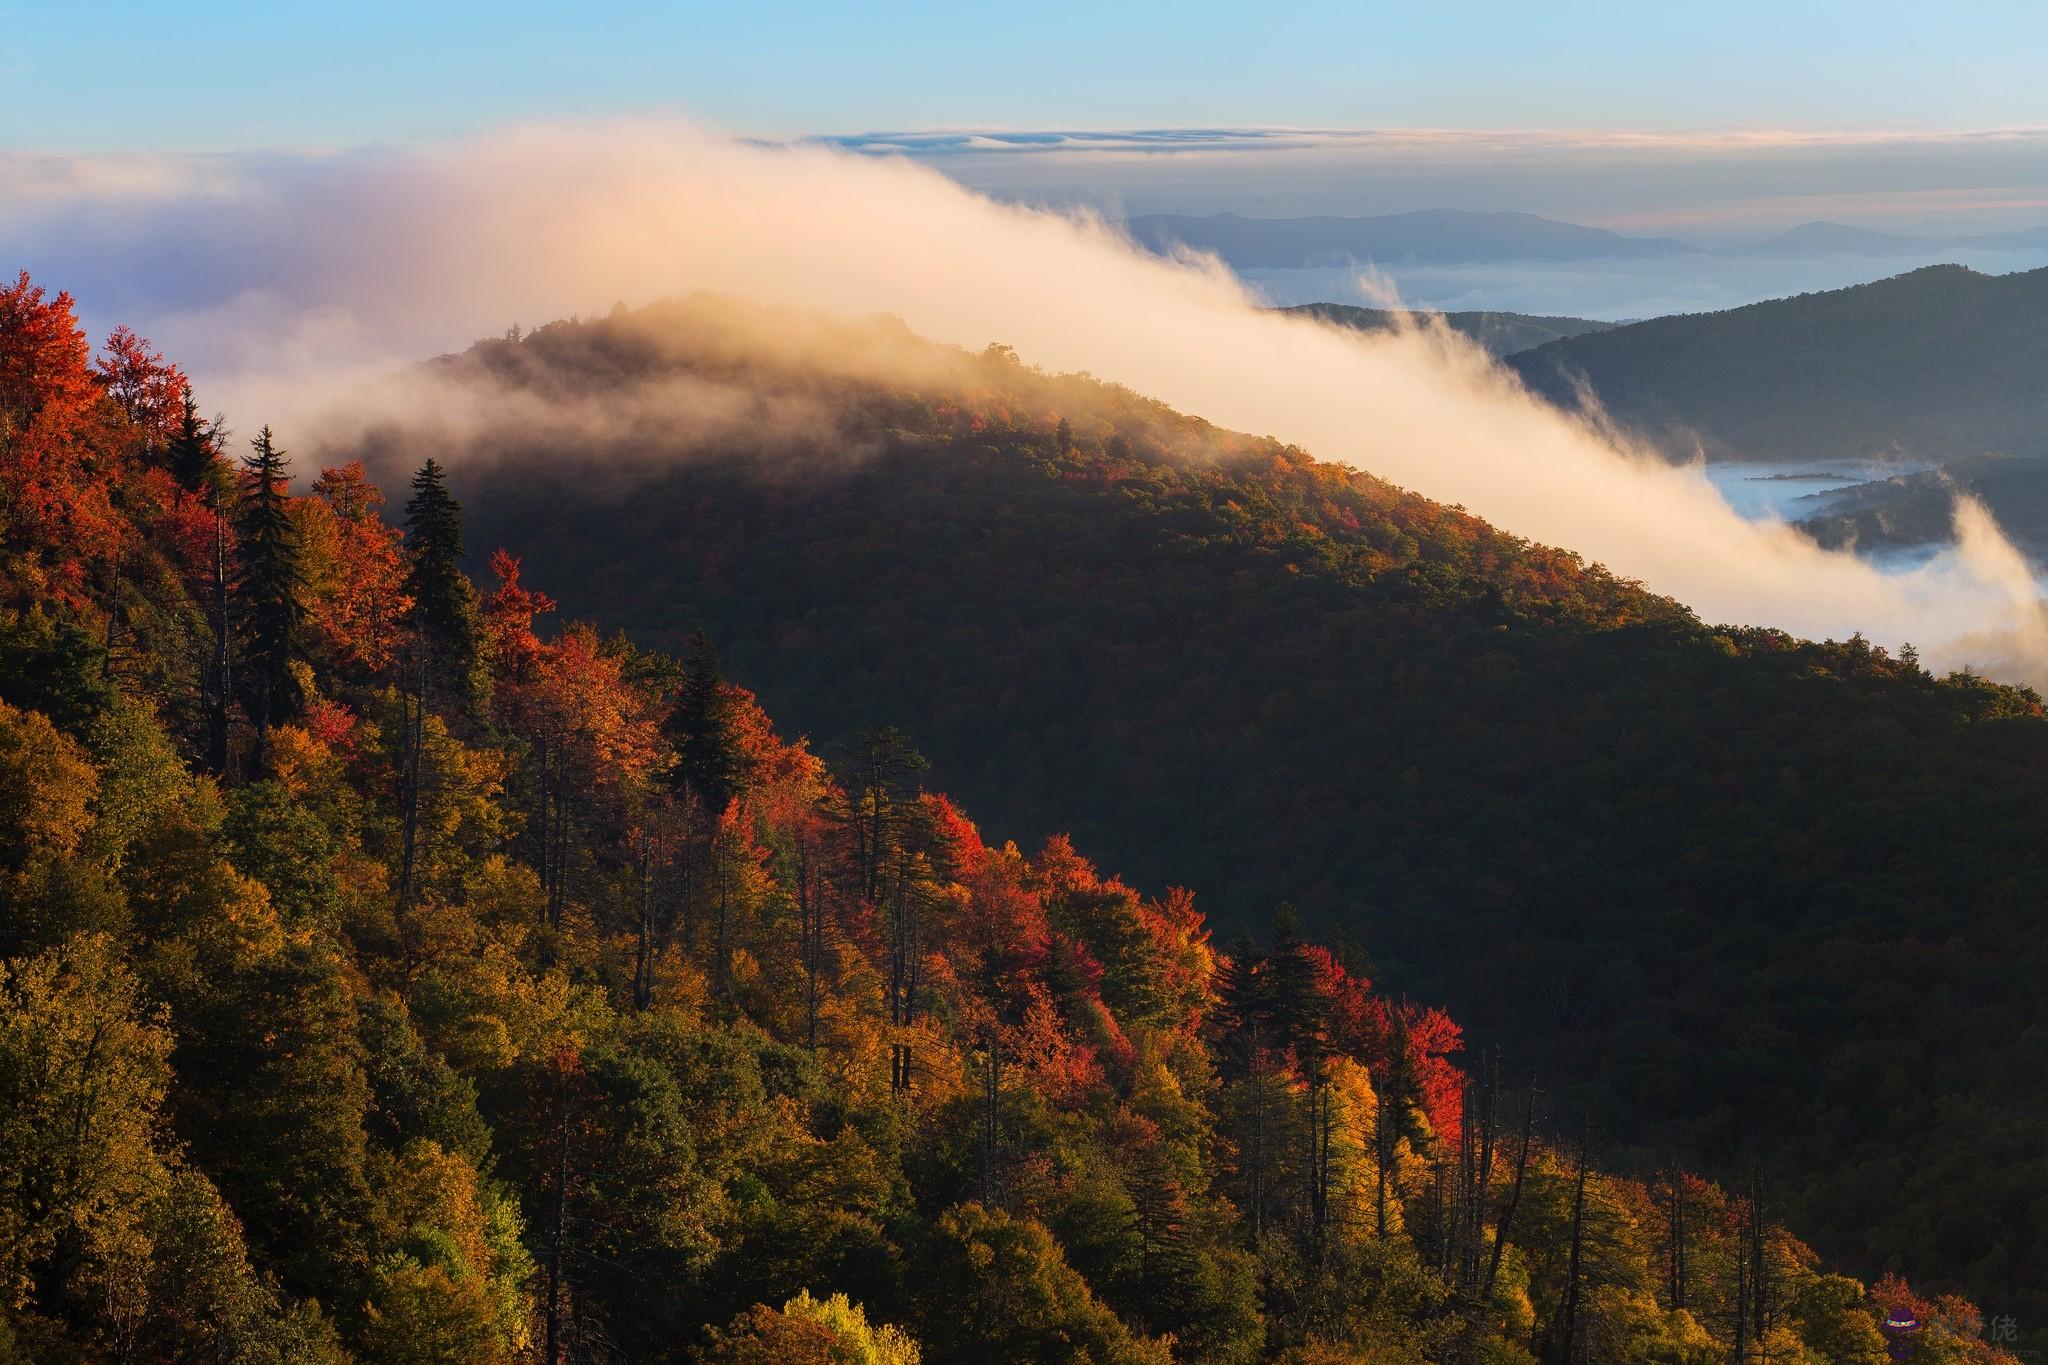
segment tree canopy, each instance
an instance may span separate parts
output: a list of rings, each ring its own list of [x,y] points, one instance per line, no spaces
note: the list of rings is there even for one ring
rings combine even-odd
[[[1070,839],[992,840],[930,783],[914,719],[879,707],[853,744],[814,754],[699,649],[679,660],[553,613],[508,552],[477,618],[478,690],[422,686],[401,557],[373,484],[343,461],[292,495],[267,432],[227,520],[172,467],[176,446],[67,340],[68,308],[23,284],[0,314],[0,412],[5,506],[36,496],[114,517],[120,545],[10,540],[0,589],[0,1357],[44,1361],[992,1361],[1666,1360],[1879,1358],[1886,1315],[1916,1314],[1922,1358],[2003,1361],[2004,1321],[1935,1286],[1834,1276],[1783,1221],[1787,1190],[1766,1172],[1734,1191],[1662,1163],[1589,1160],[1578,1104],[1519,1086],[1442,1011],[1376,985],[1355,945],[1323,946],[1283,914],[1227,953],[1186,890],[1146,891],[1095,866]],[[229,763],[211,764],[214,563],[226,543],[240,590],[290,593],[292,709],[240,688],[224,699]],[[270,666],[259,630],[227,640],[238,675]],[[250,568],[288,546],[292,572]],[[460,563],[450,599],[478,599]]]

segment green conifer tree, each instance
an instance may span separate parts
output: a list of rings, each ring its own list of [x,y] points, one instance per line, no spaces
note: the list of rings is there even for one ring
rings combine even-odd
[[[694,792],[709,810],[722,813],[733,798],[742,792],[746,783],[746,759],[739,746],[732,698],[726,686],[717,654],[707,635],[700,630],[690,639],[682,685],[668,724],[670,738],[680,759],[674,776],[678,784]]]
[[[166,456],[170,470],[181,486],[191,493],[203,493],[216,489],[219,478],[218,449],[221,430],[201,418],[189,384],[183,391],[177,428],[171,439]]]
[[[406,506],[408,565],[404,586],[413,603],[410,614],[419,647],[420,688],[429,698],[444,697],[469,707],[480,703],[482,690],[479,610],[475,587],[459,565],[464,552],[461,506],[448,491],[444,469],[430,457],[411,480],[412,495]]]
[[[292,665],[301,658],[302,607],[298,595],[302,584],[297,537],[288,509],[288,461],[267,424],[252,442],[252,454],[244,458],[243,489],[236,513],[238,563],[232,586],[232,598],[241,646],[240,691],[250,718],[257,728],[259,748],[263,731],[295,715],[303,700]]]

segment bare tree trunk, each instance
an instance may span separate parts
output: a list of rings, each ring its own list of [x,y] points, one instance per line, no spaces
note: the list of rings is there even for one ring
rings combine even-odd
[[[685,951],[693,960],[697,949],[698,927],[696,892],[698,888],[697,867],[700,851],[696,834],[696,814],[692,806],[680,865],[681,881],[679,897],[682,914]]]
[[[1377,1099],[1374,1120],[1375,1178],[1375,1222],[1376,1236],[1383,1241],[1388,1235],[1388,1170],[1394,1158],[1395,1146],[1390,1128],[1388,1111],[1392,1102],[1391,1092],[1380,1094]]]
[[[1747,1347],[1747,1330],[1749,1318],[1748,1290],[1749,1282],[1746,1248],[1738,1249],[1736,1265],[1737,1282],[1737,1295],[1732,1360],[1734,1365],[1744,1365],[1749,1357]]]
[[[823,965],[824,933],[824,904],[822,874],[813,872],[811,851],[806,843],[798,842],[795,880],[800,922],[800,957],[805,974],[804,997],[806,1046],[814,1055],[817,1051],[821,996],[820,981]]]
[[[573,806],[569,798],[566,746],[557,746],[553,832],[552,879],[547,898],[549,925],[559,932],[564,921],[569,880],[569,865]]]
[[[987,1061],[984,1071],[984,1105],[980,1171],[980,1199],[985,1209],[995,1209],[999,1199],[997,1169],[1000,1150],[1000,1043],[992,1030],[986,1044]]]
[[[400,689],[402,743],[402,773],[403,843],[397,907],[401,915],[410,908],[416,889],[419,818],[422,786],[427,664],[423,654],[413,661],[412,675]]]
[[[1498,1136],[1498,1097],[1500,1054],[1497,1047],[1490,1061],[1478,1116],[1481,1125],[1477,1163],[1467,1210],[1468,1220],[1465,1260],[1460,1276],[1462,1287],[1469,1293],[1476,1287],[1479,1275],[1479,1261],[1485,1228],[1485,1208],[1491,1185],[1491,1176]]]
[[[1670,1307],[1674,1312],[1686,1308],[1687,1293],[1686,1274],[1686,1211],[1683,1174],[1674,1163],[1670,1176],[1668,1219],[1668,1264]]]
[[[1318,1258],[1323,1254],[1328,1217],[1329,1191],[1331,1175],[1331,1142],[1334,1117],[1330,1088],[1321,1063],[1311,1063],[1308,1079],[1308,1127],[1307,1208],[1309,1233]]]
[[[551,1232],[548,1261],[546,1307],[546,1365],[558,1365],[563,1360],[561,1335],[563,1279],[565,1255],[569,1130],[567,1083],[557,1062],[556,1087],[556,1128],[554,1186],[550,1212]]]
[[[640,836],[636,947],[633,983],[633,997],[636,1010],[645,1011],[651,1003],[652,940],[653,936],[652,915],[652,860],[650,839],[644,829]]]
[[[207,699],[208,745],[208,766],[218,776],[226,777],[229,760],[229,711],[232,692],[225,543],[226,533],[224,516],[216,505],[213,572],[212,651],[210,667],[211,685]]]
[[[730,993],[729,971],[730,953],[728,934],[731,873],[729,851],[722,847],[722,840],[714,838],[712,853],[717,878],[717,893],[714,941],[714,995],[721,1002],[728,1000]]]
[[[1267,1098],[1266,1077],[1261,1066],[1256,1036],[1253,1040],[1254,1058],[1250,1080],[1253,1090],[1253,1133],[1249,1177],[1252,1220],[1252,1240],[1255,1247],[1261,1244],[1264,1232]]]
[[[915,980],[914,909],[907,885],[907,867],[899,860],[895,892],[893,899],[891,965],[889,988],[891,1023],[900,1027],[907,1027],[914,1022],[916,985]],[[911,1047],[907,1042],[896,1045],[899,1059],[895,1074],[898,1091],[907,1094],[911,1080]]]
[[[1768,1266],[1765,1254],[1765,1231],[1762,1175],[1760,1167],[1753,1170],[1750,1204],[1750,1259],[1752,1285],[1750,1296],[1754,1338],[1757,1343],[1760,1356],[1767,1362],[1768,1358],[1769,1297]]]
[[[546,737],[544,733],[534,739],[536,782],[536,809],[533,833],[535,846],[535,866],[544,894],[552,888],[551,862],[552,838],[550,826],[551,776],[551,759]],[[546,920],[546,903],[544,895],[542,920]]]
[[[1577,1320],[1581,1294],[1583,1235],[1586,1177],[1586,1129],[1582,1120],[1577,1150],[1575,1187],[1571,1235],[1565,1295],[1561,1307],[1561,1321],[1557,1358],[1561,1365],[1570,1365],[1577,1332]]]
[[[871,824],[866,853],[869,866],[867,873],[867,898],[871,903],[878,900],[881,883],[881,851],[885,828],[885,809],[886,795],[880,774],[875,774],[870,792],[871,810]]]
[[[1529,1082],[1521,1140],[1509,1194],[1497,1223],[1494,1242],[1489,1264],[1480,1292],[1481,1299],[1490,1299],[1495,1284],[1503,1255],[1511,1233],[1513,1219],[1521,1197],[1533,1143],[1533,1121],[1536,1092],[1535,1080],[1532,1075]]]

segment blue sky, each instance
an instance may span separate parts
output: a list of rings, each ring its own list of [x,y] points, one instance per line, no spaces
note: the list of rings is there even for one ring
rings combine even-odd
[[[83,153],[345,146],[443,136],[520,118],[681,109],[741,132],[780,135],[933,127],[1116,128],[1221,125],[1689,130],[1733,127],[1971,129],[2047,123],[2038,70],[2048,43],[2048,5],[2017,0],[1946,3],[1499,3],[1171,4],[759,4],[299,3],[0,2],[0,146],[19,151]]]

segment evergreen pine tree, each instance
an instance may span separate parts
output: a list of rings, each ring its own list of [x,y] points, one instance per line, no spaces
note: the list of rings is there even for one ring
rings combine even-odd
[[[406,506],[408,566],[403,588],[413,601],[410,616],[419,646],[420,690],[427,696],[445,695],[466,705],[478,703],[481,691],[479,610],[474,586],[459,565],[464,551],[461,507],[448,491],[443,468],[430,457],[411,480],[412,495]]]
[[[202,493],[215,483],[217,472],[217,456],[218,430],[199,417],[195,399],[189,386],[184,389],[177,430],[172,438],[167,455],[170,470],[181,486],[191,493]]]
[[[852,802],[852,821],[860,863],[861,895],[871,903],[879,903],[885,866],[899,844],[906,788],[917,775],[929,767],[929,761],[912,746],[907,736],[895,726],[868,726],[853,737],[845,785]]]
[[[267,424],[252,442],[252,454],[244,459],[243,488],[236,514],[238,565],[231,589],[241,647],[240,691],[261,745],[264,730],[295,715],[303,699],[292,666],[300,658],[301,578],[297,538],[287,507],[287,459]]]
[[[1305,953],[1306,941],[1302,936],[1298,914],[1291,905],[1283,903],[1274,910],[1271,923],[1271,943],[1256,995],[1263,1015],[1273,1025],[1276,1043],[1291,1050],[1305,1069],[1320,1061],[1327,1051],[1328,1003],[1318,985],[1316,969]]]
[[[406,506],[407,568],[402,588],[412,601],[407,617],[412,639],[401,685],[401,810],[402,848],[397,891],[400,910],[410,907],[415,887],[420,840],[420,817],[427,712],[435,700],[446,699],[472,709],[482,706],[487,683],[482,658],[480,613],[475,587],[459,565],[464,549],[460,506],[447,489],[443,469],[429,457],[411,480],[412,495]]]
[[[677,782],[695,793],[709,811],[722,812],[745,787],[747,762],[739,746],[731,697],[725,684],[718,656],[707,635],[699,630],[689,643],[682,686],[669,722],[670,737],[680,759],[676,772]]]

